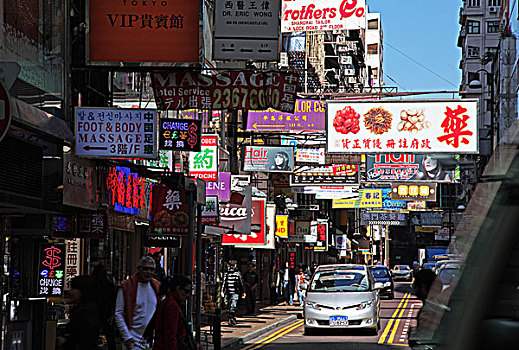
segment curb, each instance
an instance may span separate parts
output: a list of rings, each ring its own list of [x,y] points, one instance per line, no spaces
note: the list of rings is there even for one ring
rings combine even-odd
[[[222,350],[228,350],[237,349],[241,345],[246,342],[272,330],[278,327],[282,326],[291,322],[297,319],[297,315],[291,315],[291,316],[273,323],[265,327],[252,332],[240,338],[233,339],[228,344],[222,344]]]

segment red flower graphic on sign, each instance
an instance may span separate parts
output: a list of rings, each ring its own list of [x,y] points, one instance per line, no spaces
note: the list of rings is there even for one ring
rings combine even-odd
[[[473,135],[473,132],[468,130],[464,130],[468,125],[466,121],[469,119],[469,115],[464,114],[468,109],[461,107],[459,104],[457,109],[453,110],[448,107],[445,113],[446,117],[442,123],[441,126],[444,130],[445,135],[443,135],[437,138],[440,142],[445,142],[449,145],[451,145],[456,148],[458,148],[460,142],[464,144],[468,144],[469,140],[464,136],[469,136]]]

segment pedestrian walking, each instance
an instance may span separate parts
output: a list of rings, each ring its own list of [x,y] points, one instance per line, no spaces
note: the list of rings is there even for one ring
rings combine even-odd
[[[295,277],[296,283],[296,289],[298,296],[299,301],[301,306],[305,305],[304,304],[306,293],[306,288],[304,287],[307,283],[307,281],[302,267],[301,266],[298,273]]]
[[[152,257],[146,256],[139,260],[136,273],[126,280],[122,282],[118,287],[115,314],[115,321],[127,350],[142,349],[149,347],[149,342],[143,336],[145,330],[148,324],[154,315],[159,298],[159,294],[160,282],[151,277],[155,270],[155,262]]]
[[[287,305],[293,305],[293,299],[295,291],[294,289],[295,285],[295,276],[294,269],[289,268],[289,264],[290,263],[286,262],[285,267],[283,271],[283,288],[285,300]]]
[[[116,350],[115,342],[114,321],[114,315],[116,295],[116,291],[115,284],[108,278],[106,269],[104,265],[99,264],[92,271],[91,276],[96,289],[95,302],[100,320],[101,324],[101,334],[106,339],[106,343],[108,347],[108,350]]]
[[[276,305],[278,296],[280,278],[279,280],[279,272],[275,263],[273,263],[269,272],[268,277],[269,290],[270,298],[270,304],[272,305]]]
[[[162,253],[159,251],[157,251],[152,254],[152,257],[155,262],[155,272],[154,270],[153,278],[157,279],[159,282],[163,282],[162,281],[165,277],[166,276],[165,271],[161,264],[162,257]]]
[[[69,314],[69,322],[66,328],[66,333],[64,338],[58,338],[58,348],[65,350],[98,350],[98,342],[100,326],[100,322],[95,303],[95,287],[92,276],[82,275],[73,278],[70,283],[71,288],[70,293],[72,299],[73,305]]]
[[[312,277],[315,272],[318,266],[317,262],[315,261],[313,261],[311,266],[310,270],[311,276],[312,274]]]
[[[157,308],[155,323],[155,341],[153,345],[153,350],[195,350],[197,347],[193,335],[184,315],[182,310],[185,309],[185,305],[186,301],[191,294],[192,286],[190,279],[182,275],[176,275],[172,277],[166,277],[163,283],[166,295]]]
[[[256,292],[259,280],[258,275],[255,269],[255,265],[252,263],[248,263],[248,271],[246,271],[243,277],[245,289],[245,293],[246,315],[253,315],[255,311],[255,302]]]
[[[227,271],[224,276],[222,287],[221,296],[226,298],[226,302],[228,309],[229,325],[233,326],[237,323],[236,319],[236,315],[238,303],[241,293],[243,297],[245,297],[243,280],[240,272],[237,267],[237,261],[232,258],[229,262],[229,266]]]

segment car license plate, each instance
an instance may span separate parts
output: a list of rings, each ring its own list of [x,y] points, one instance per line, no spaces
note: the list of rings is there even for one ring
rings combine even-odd
[[[329,325],[332,326],[347,326],[348,324],[348,317],[346,316],[330,316],[329,319]]]

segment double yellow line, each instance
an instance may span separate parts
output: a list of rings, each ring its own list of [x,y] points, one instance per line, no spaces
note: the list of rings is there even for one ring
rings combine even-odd
[[[300,320],[296,322],[284,327],[265,338],[258,341],[244,348],[244,350],[249,350],[258,349],[271,342],[281,337],[295,329],[303,325],[304,321],[305,320]]]
[[[406,293],[398,305],[396,309],[392,315],[381,336],[377,343],[381,344],[384,343],[389,333],[389,337],[387,343],[394,345],[401,345],[399,344],[393,344],[394,339],[400,322],[400,319],[406,309],[411,293]]]

